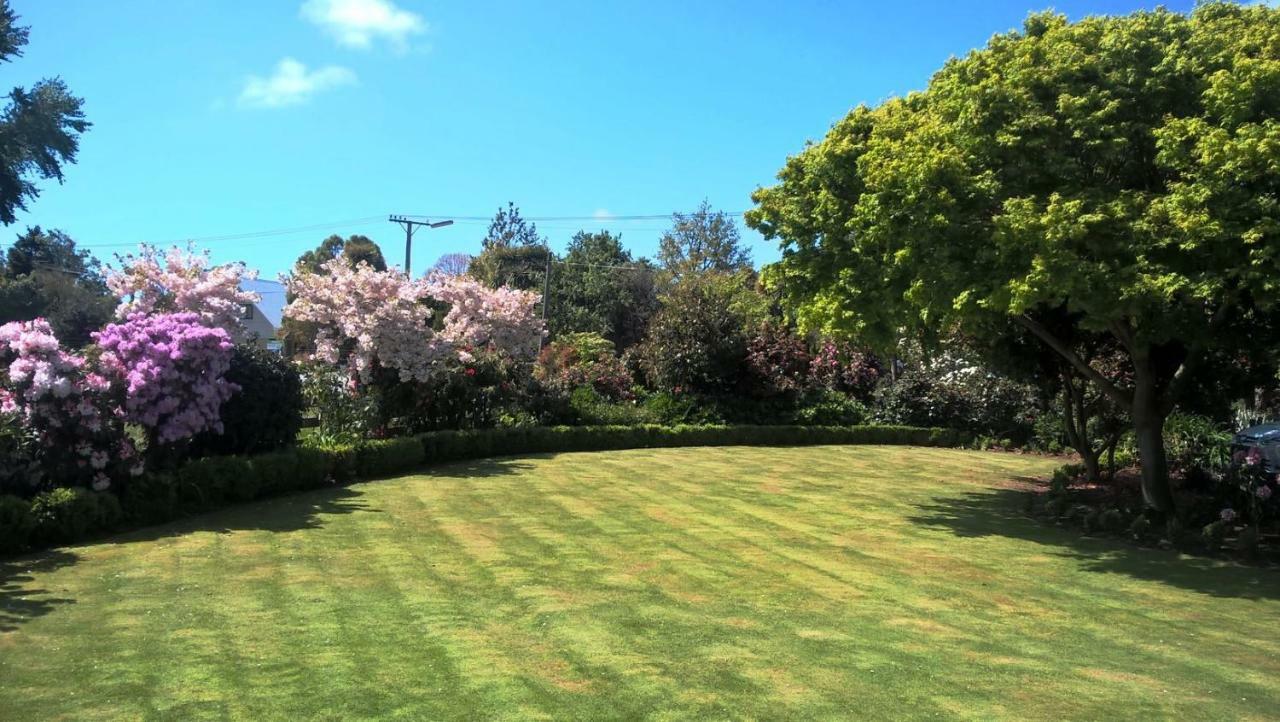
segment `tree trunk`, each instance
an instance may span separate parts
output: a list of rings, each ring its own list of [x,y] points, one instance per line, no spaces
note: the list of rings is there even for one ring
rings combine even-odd
[[[1174,511],[1174,502],[1169,481],[1167,462],[1163,438],[1163,428],[1167,414],[1148,367],[1135,358],[1135,383],[1132,415],[1141,468],[1143,498],[1146,506],[1163,514]]]
[[[1101,473],[1099,454],[1095,452],[1086,444],[1084,448],[1078,449],[1085,467],[1087,481],[1100,482],[1102,478]]]

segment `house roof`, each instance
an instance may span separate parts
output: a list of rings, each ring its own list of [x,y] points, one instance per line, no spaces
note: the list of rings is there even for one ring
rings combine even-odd
[[[240,286],[242,290],[251,291],[259,294],[261,298],[256,306],[273,327],[278,328],[281,324],[283,316],[283,309],[286,303],[285,287],[280,283],[275,281],[260,279],[242,279]]]

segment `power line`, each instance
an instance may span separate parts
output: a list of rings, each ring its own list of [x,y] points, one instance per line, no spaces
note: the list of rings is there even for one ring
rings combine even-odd
[[[134,247],[142,243],[157,246],[179,245],[187,243],[202,244],[242,240],[249,240],[305,233],[329,231],[384,222],[387,216],[379,215],[299,226],[227,234],[180,238],[165,240],[145,240],[133,242],[77,244],[78,248],[93,249]],[[614,215],[604,216],[547,216],[527,217],[523,219],[535,223],[571,222],[604,225],[642,221],[669,220],[673,217],[671,213],[657,214]],[[471,216],[440,213],[436,214],[405,214],[398,217],[406,219],[435,218],[450,218],[462,225],[474,225],[491,222],[492,216]],[[737,218],[745,214],[741,211],[716,212],[725,216]],[[664,229],[653,227],[629,227],[633,231],[659,231]],[[547,230],[574,230],[573,226],[546,226]]]
[[[77,245],[83,248],[131,247],[143,243],[160,246],[188,243],[205,243],[221,241],[254,239],[293,234],[329,230],[336,228],[370,224],[384,221],[386,217],[382,215],[311,225],[203,237],[193,237],[163,241],[146,241],[126,243],[92,244]]]

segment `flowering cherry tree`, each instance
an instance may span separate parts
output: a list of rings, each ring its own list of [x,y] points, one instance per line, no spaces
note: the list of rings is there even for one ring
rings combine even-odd
[[[0,325],[0,416],[15,420],[36,438],[38,467],[45,473],[34,482],[79,483],[103,491],[124,474],[138,475],[144,471],[136,450],[124,433],[122,420],[111,404],[110,380],[90,370],[84,358],[63,350],[45,319]]]
[[[201,316],[192,312],[152,315],[133,313],[124,322],[110,325],[93,335],[101,350],[100,363],[103,375],[123,391],[124,400],[120,412],[124,420],[142,425],[156,442],[166,444],[182,440],[206,430],[222,431],[220,416],[221,405],[239,388],[223,378],[231,362],[233,347],[228,331],[203,325]]]
[[[431,297],[450,305],[440,334],[443,338],[461,349],[459,353],[464,362],[469,360],[470,352],[464,349],[478,349],[519,358],[527,358],[537,354],[540,340],[545,332],[534,310],[541,298],[538,294],[505,287],[492,289],[470,277],[435,273],[426,280]]]
[[[197,314],[205,325],[234,330],[240,327],[243,308],[247,304],[259,301],[260,295],[240,289],[242,279],[256,279],[256,272],[247,270],[241,263],[212,266],[207,253],[196,253],[190,245],[185,250],[175,246],[165,251],[143,243],[138,253],[117,257],[122,269],[108,271],[106,281],[108,286],[121,300],[116,313],[121,320],[137,313],[157,313],[190,312]]]
[[[539,298],[536,294],[506,289],[489,289],[469,279],[436,275],[426,279],[412,279],[398,270],[378,271],[362,262],[353,267],[339,258],[325,263],[321,274],[298,274],[283,279],[294,300],[284,310],[286,317],[318,325],[315,359],[336,365],[345,361],[361,381],[368,382],[377,368],[395,369],[401,381],[427,381],[445,359],[469,361],[476,349],[519,356],[533,354],[543,326],[532,310]],[[433,304],[449,304],[441,330],[432,329]]]
[[[282,279],[293,299],[283,311],[287,318],[316,324],[318,328],[314,358],[332,365],[345,361],[362,381],[369,381],[377,366],[397,370],[402,381],[428,379],[435,362],[449,354],[450,348],[430,327],[432,311],[428,303],[431,299],[427,283],[409,278],[396,270],[378,271],[362,262],[353,267],[341,259],[334,259],[322,265],[323,273],[301,273]]]

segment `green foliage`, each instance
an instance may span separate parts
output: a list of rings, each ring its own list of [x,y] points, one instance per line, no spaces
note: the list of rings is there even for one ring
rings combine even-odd
[[[1011,439],[1020,444],[1031,438],[1033,421],[1037,413],[1034,394],[1029,388],[990,373],[979,367],[945,364],[928,368],[921,365],[913,365],[899,372],[896,379],[883,378],[874,395],[874,417],[878,422],[922,426],[939,426],[965,429],[975,434]]]
[[[793,416],[794,422],[803,425],[836,426],[855,426],[869,422],[870,413],[866,406],[857,400],[847,395],[827,390],[818,390],[803,397]]]
[[[1023,31],[994,36],[985,47],[944,65],[925,91],[854,110],[819,143],[788,159],[775,186],[757,191],[747,223],[784,243],[784,258],[767,277],[797,308],[802,323],[893,343],[904,329],[934,332],[958,326],[976,335],[992,317],[1017,321],[1049,346],[1063,341],[1034,320],[1038,310],[1065,307],[1077,328],[1110,335],[1132,364],[1135,384],[1127,388],[1106,382],[1103,388],[1131,412],[1144,455],[1143,498],[1162,512],[1172,507],[1159,431],[1165,414],[1189,387],[1265,355],[1280,333],[1280,203],[1280,178],[1272,163],[1280,129],[1275,78],[1280,77],[1280,9],[1209,2],[1187,15],[1161,10],[1121,16],[1093,16],[1074,23],[1059,15],[1033,15]]]
[[[693,213],[673,213],[671,228],[660,237],[658,259],[663,268],[676,278],[713,272],[730,274],[752,268],[750,251],[742,246],[740,235],[735,222],[724,211],[714,211],[705,199]]]
[[[87,251],[78,248],[69,236],[58,230],[45,231],[36,226],[19,235],[7,252],[5,264],[0,264],[0,324],[18,320],[48,319],[61,343],[77,349],[91,342],[90,334],[112,319],[117,300],[109,292],[102,277],[100,263]]]
[[[252,465],[246,458],[234,456],[221,456],[189,461],[178,469],[176,475],[179,500],[183,508],[194,510],[215,508],[227,501],[246,501],[256,497],[259,487],[259,482]]]
[[[485,250],[535,246],[546,246],[546,241],[538,233],[535,224],[525,220],[513,202],[509,202],[506,208],[499,207],[491,222],[486,235],[482,242],[482,246]]]
[[[0,116],[0,224],[9,225],[16,221],[16,212],[27,208],[26,203],[40,195],[32,177],[63,181],[63,166],[75,162],[80,136],[92,125],[84,119],[81,99],[74,96],[60,78],[39,80],[30,90],[17,86],[9,92],[9,102]],[[9,6],[8,0],[0,0],[0,64],[21,56],[28,39],[28,28],[17,25],[17,17]]]
[[[1165,444],[1171,468],[1186,473],[1194,471],[1206,472],[1225,469],[1230,462],[1231,433],[1223,430],[1209,418],[1180,413],[1173,413],[1167,419],[1164,430]]]
[[[11,495],[0,495],[0,554],[14,553],[25,548],[36,524],[36,520],[31,511],[31,505],[27,500]]]
[[[318,425],[314,435],[324,443],[350,443],[369,436],[379,424],[381,416],[380,401],[376,387],[368,387],[358,394],[348,393],[349,377],[342,372],[324,365],[315,365],[305,369],[302,375],[303,396],[308,407],[316,416]]]
[[[749,273],[727,274],[710,273],[698,276],[688,276],[675,283],[662,298],[662,306],[651,322],[648,336],[637,352],[649,382],[656,390],[689,393],[721,394],[736,390],[742,381],[747,355],[746,329],[759,325],[767,316],[768,301],[756,293]]]
[[[360,445],[356,448],[355,471],[357,478],[368,479],[401,474],[413,470],[422,465],[425,455],[423,444],[417,439],[405,436],[404,438],[370,441]]]
[[[564,257],[553,265],[548,320],[549,330],[553,339],[574,332],[593,332],[608,338],[621,351],[639,342],[643,337],[650,319],[658,309],[655,270],[646,259],[635,260],[622,245],[621,238],[606,231],[577,233],[570,241]]]
[[[541,292],[546,282],[548,259],[555,260],[551,250],[546,245],[517,245],[513,246],[495,246],[485,250],[471,261],[468,274],[491,288],[508,287],[524,290]]]
[[[121,502],[126,517],[131,524],[137,526],[161,523],[176,518],[179,510],[178,483],[173,473],[165,472],[149,472],[139,477],[132,479],[124,490]]]
[[[599,334],[590,332],[567,334],[550,343],[540,352],[533,370],[533,377],[545,388],[554,393],[567,394],[580,387],[589,387],[596,393],[614,400],[630,398],[632,394],[633,379],[623,361],[615,355],[613,343]]]
[[[82,488],[57,488],[36,495],[31,502],[30,510],[34,523],[32,542],[40,544],[60,544],[78,541],[89,535],[112,529],[119,524],[123,516],[119,502],[113,494],[95,492]]]
[[[225,378],[241,388],[221,408],[220,414],[224,429],[221,434],[207,432],[192,440],[191,451],[192,455],[214,455],[260,453],[292,445],[296,440],[302,421],[302,414],[305,404],[300,376],[294,366],[277,354],[252,344],[237,345]]]

